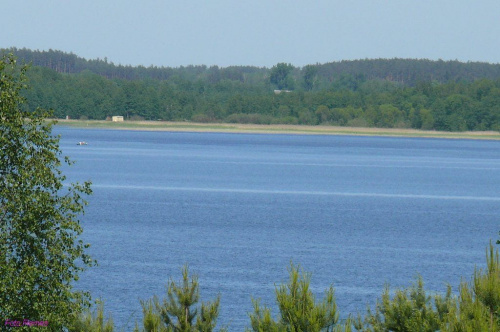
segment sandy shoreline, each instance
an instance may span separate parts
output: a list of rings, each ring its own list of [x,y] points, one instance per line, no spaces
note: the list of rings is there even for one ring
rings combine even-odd
[[[427,131],[411,129],[375,128],[346,127],[332,126],[281,125],[232,124],[224,123],[203,123],[181,122],[147,121],[134,121],[116,122],[93,120],[58,120],[58,125],[82,128],[95,128],[125,130],[158,131],[208,132],[235,133],[256,133],[279,134],[299,134],[322,135],[348,135],[371,136],[419,137],[469,139],[483,139],[500,140],[500,132],[492,131],[445,132],[439,131]]]

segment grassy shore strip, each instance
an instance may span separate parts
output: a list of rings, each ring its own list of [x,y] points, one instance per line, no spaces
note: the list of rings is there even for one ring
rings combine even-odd
[[[116,122],[92,120],[58,120],[58,125],[82,128],[96,128],[126,130],[165,131],[176,131],[217,132],[240,133],[268,133],[291,134],[343,135],[376,136],[417,137],[442,138],[469,139],[481,139],[500,140],[500,133],[493,131],[451,132],[428,131],[409,129],[371,128],[327,126],[283,125],[228,124],[224,124],[180,122],[146,121],[134,121]]]

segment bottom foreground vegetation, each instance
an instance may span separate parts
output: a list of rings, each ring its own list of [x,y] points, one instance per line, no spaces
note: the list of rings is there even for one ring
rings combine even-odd
[[[486,269],[476,269],[470,281],[461,281],[458,295],[453,294],[449,285],[444,294],[430,294],[425,291],[423,280],[419,277],[409,289],[399,289],[393,292],[387,286],[383,292],[374,309],[368,309],[366,314],[349,315],[347,319],[339,321],[339,313],[335,300],[334,289],[331,285],[326,291],[322,301],[317,301],[310,288],[310,274],[291,264],[288,283],[276,286],[276,301],[279,312],[273,314],[270,308],[261,307],[258,300],[253,299],[254,312],[249,313],[249,326],[246,331],[285,331],[290,332],[313,331],[500,331],[500,264],[498,252],[491,243],[486,254]],[[219,312],[220,296],[211,302],[200,302],[198,278],[194,276],[189,276],[188,267],[182,269],[182,280],[177,283],[171,279],[168,283],[166,297],[160,300],[157,296],[145,301],[141,301],[143,316],[142,322],[136,322],[134,331],[158,332],[163,331],[215,331]],[[111,317],[105,318],[103,304],[99,303],[93,311],[88,310],[75,317],[75,323],[71,331],[116,331]],[[231,330],[230,326],[217,329],[221,331]]]

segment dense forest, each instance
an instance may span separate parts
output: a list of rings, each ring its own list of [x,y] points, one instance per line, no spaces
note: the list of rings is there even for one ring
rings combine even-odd
[[[476,130],[500,130],[500,64],[469,62],[404,59],[384,59],[344,61],[295,67],[291,64],[279,63],[271,68],[263,68],[248,66],[234,66],[223,68],[217,66],[153,67],[117,65],[105,59],[86,60],[74,54],[51,50],[41,51],[11,48],[0,50],[0,53],[14,53],[20,62],[31,63],[32,67],[28,73],[31,89],[25,93],[27,109],[41,107],[54,110],[55,117],[62,118],[68,116],[75,119],[105,119],[113,115],[122,115],[127,119],[137,119],[175,121],[302,124],[315,125],[319,124],[368,127],[390,127],[453,131]]]

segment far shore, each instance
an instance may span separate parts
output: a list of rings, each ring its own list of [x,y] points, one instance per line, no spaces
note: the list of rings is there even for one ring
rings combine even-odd
[[[428,131],[411,129],[389,128],[371,128],[330,126],[320,125],[316,126],[302,125],[285,125],[275,124],[271,125],[249,124],[217,123],[171,122],[163,121],[132,121],[116,122],[100,120],[62,120],[58,119],[58,125],[82,128],[94,128],[124,130],[157,131],[206,132],[235,133],[289,134],[332,135],[384,136],[403,137],[419,137],[461,139],[479,139],[500,140],[500,132],[494,131],[474,131],[458,132]]]

